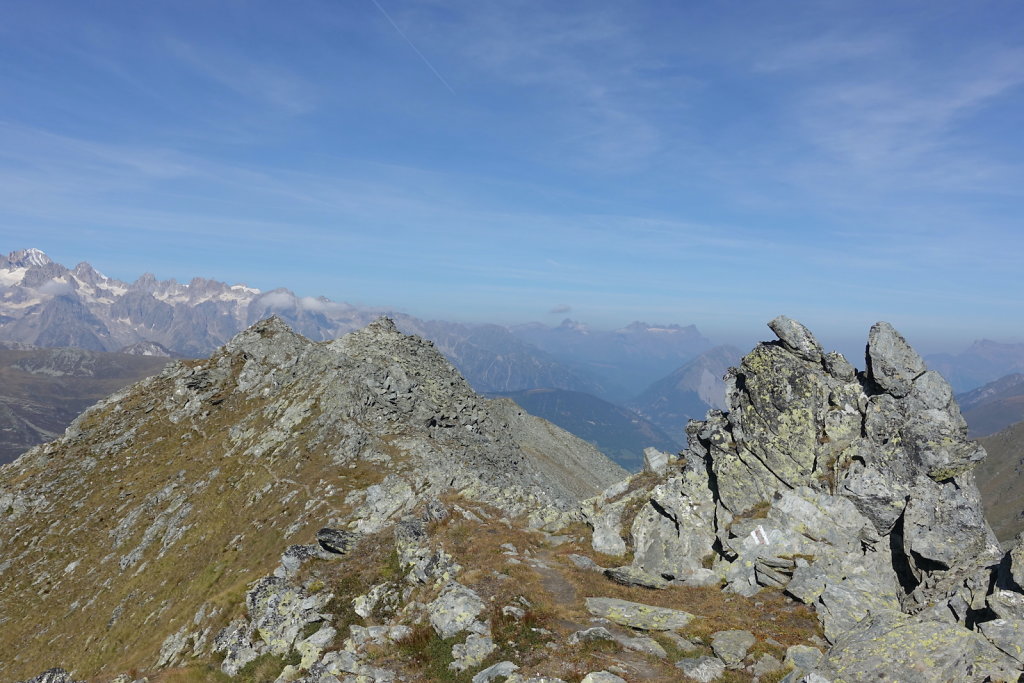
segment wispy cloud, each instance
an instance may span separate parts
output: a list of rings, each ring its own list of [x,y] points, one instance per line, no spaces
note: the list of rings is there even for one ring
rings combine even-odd
[[[169,54],[198,74],[245,97],[267,103],[281,111],[295,115],[308,113],[315,108],[318,98],[318,89],[310,82],[292,70],[279,64],[256,61],[251,56],[220,49],[215,49],[175,38],[167,38],[164,43]]]
[[[662,128],[665,115],[685,107],[685,92],[694,87],[696,80],[665,72],[663,59],[652,55],[644,44],[643,29],[633,12],[609,6],[585,12],[571,6],[536,3],[527,7],[514,3],[485,1],[444,3],[446,23],[428,10],[407,10],[410,22],[422,27],[433,42],[446,45],[452,62],[473,83],[482,78],[514,89],[514,98],[539,106],[544,115],[522,125],[548,128],[556,147],[545,152],[564,163],[612,175],[644,168],[666,148]],[[450,40],[456,21],[458,41]]]
[[[862,63],[867,60],[884,56],[891,53],[898,43],[894,36],[873,31],[870,35],[845,35],[834,33],[814,36],[808,39],[771,45],[769,49],[760,50],[755,53],[753,67],[757,71],[765,72],[798,71],[810,71],[833,67],[837,64],[856,62]]]
[[[956,125],[995,99],[1024,83],[1024,51],[1008,50],[976,60],[968,67],[926,75],[915,70],[904,74],[820,85],[811,89],[803,100],[804,110],[801,120],[811,139],[842,161],[861,167],[895,164],[906,166],[918,162],[922,156],[950,147],[957,142]]]

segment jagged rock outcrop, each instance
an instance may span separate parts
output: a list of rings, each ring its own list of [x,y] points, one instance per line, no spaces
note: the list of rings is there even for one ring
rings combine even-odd
[[[312,562],[340,562],[361,539],[401,528],[395,552],[412,576],[427,583],[458,573],[449,555],[416,540],[423,533],[401,521],[425,503],[450,494],[487,504],[509,519],[531,520],[535,527],[572,520],[578,500],[595,494],[626,474],[588,444],[523,411],[511,401],[481,399],[430,342],[401,334],[387,318],[332,342],[313,343],[272,317],[239,334],[208,360],[177,362],[160,374],[121,391],[83,413],[61,439],[36,448],[0,470],[0,646],[0,679],[27,677],[58,663],[77,676],[106,676],[135,667],[174,666],[219,648],[232,672],[267,657],[300,655],[307,668],[319,662],[326,672],[351,670],[343,654],[323,663],[319,652],[350,633],[332,633],[327,622],[328,593],[305,581],[301,571]],[[359,602],[364,613],[397,608],[403,593],[386,580]],[[480,656],[482,642],[465,644],[465,660]],[[231,616],[246,594],[244,621]]]
[[[630,494],[643,505],[624,529],[615,525],[614,500],[606,493],[584,505],[585,516],[604,546],[632,545],[633,566],[676,583],[699,580],[711,572],[731,591],[750,596],[771,585],[814,607],[831,648],[813,672],[830,680],[860,680],[903,665],[922,671],[920,680],[1009,680],[1022,672],[1019,652],[1010,645],[1018,630],[1021,583],[1006,578],[1014,553],[1005,558],[984,516],[971,469],[986,456],[983,449],[967,439],[967,428],[948,385],[887,322],[876,323],[869,333],[866,371],[860,373],[838,353],[826,353],[808,329],[796,321],[781,316],[769,323],[779,340],[758,345],[726,377],[728,411],[711,411],[705,420],[688,424],[689,447],[655,484]],[[901,651],[886,658],[885,648]]]

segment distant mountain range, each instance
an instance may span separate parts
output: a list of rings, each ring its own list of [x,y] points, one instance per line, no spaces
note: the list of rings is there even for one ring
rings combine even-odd
[[[160,362],[133,365],[125,358],[201,357],[256,321],[275,314],[310,340],[329,340],[363,327],[385,313],[402,331],[431,339],[480,393],[515,395],[525,408],[597,444],[626,467],[636,468],[641,449],[649,444],[667,451],[683,446],[686,420],[703,417],[708,409],[724,405],[722,375],[740,356],[733,347],[716,347],[692,325],[634,323],[614,331],[595,330],[569,319],[554,327],[538,323],[510,326],[429,321],[381,308],[358,307],[321,297],[301,297],[284,288],[269,291],[197,277],[185,284],[145,274],[130,283],[105,276],[87,262],[68,269],[35,248],[0,255],[0,342],[12,347],[68,347],[120,355],[103,362],[124,365],[118,373],[124,384],[157,370]],[[2,395],[9,398],[0,407],[0,460],[58,433],[78,411],[105,393],[91,378],[80,388],[72,388],[74,375],[66,375],[61,391]],[[968,390],[1024,367],[1024,345],[979,341],[962,353],[930,356],[929,365],[946,375],[957,389]],[[960,397],[972,435],[990,434],[1024,417],[1024,381],[1019,373]]]
[[[961,411],[969,427],[969,435],[974,438],[990,435],[1024,419],[1024,374],[1014,373],[957,396]]]
[[[957,392],[966,392],[998,379],[1012,373],[1024,372],[1024,343],[1001,343],[989,340],[978,340],[960,354],[936,354],[925,357],[929,367],[941,373]]]
[[[643,446],[674,450],[683,442],[679,429],[669,438],[620,405],[709,348],[711,343],[693,326],[657,325],[635,322],[619,330],[599,331],[568,320],[553,328],[539,323],[515,326],[429,321],[381,308],[358,307],[320,297],[301,297],[284,288],[268,291],[199,277],[184,284],[146,274],[131,283],[109,278],[84,261],[73,268],[58,264],[37,248],[0,255],[0,341],[8,346],[77,348],[98,353],[122,353],[122,360],[108,359],[107,363],[123,363],[124,384],[156,371],[161,363],[133,364],[127,357],[197,357],[206,355],[255,322],[275,314],[305,337],[318,341],[329,340],[363,327],[386,313],[403,332],[429,338],[480,393],[499,394],[539,389],[558,390],[557,410],[544,414],[555,402],[519,396],[541,416],[580,432],[581,437],[604,446],[627,467],[637,467]],[[91,385],[67,390],[69,397],[90,397],[58,406],[24,397],[11,400],[27,402],[20,417],[8,411],[0,435],[0,452],[14,454],[61,431],[77,412],[104,394]],[[692,405],[693,417],[701,417],[708,406]],[[49,404],[50,420],[41,419]],[[62,382],[74,382],[70,374]]]
[[[163,357],[109,353],[66,348],[44,349],[27,347],[23,345],[8,345],[0,350],[0,464],[10,461],[32,446],[57,438],[77,415],[100,399],[129,384],[159,371],[170,359]]]
[[[680,441],[672,438],[658,427],[631,410],[609,403],[589,394],[557,389],[533,389],[492,395],[510,398],[531,414],[545,419],[594,445],[618,464],[631,471],[639,471],[643,465],[643,452],[646,447],[652,447],[671,453],[679,452],[681,445]]]
[[[635,322],[621,329],[609,331],[594,330],[579,322],[566,319],[556,328],[537,323],[511,327],[510,331],[518,337],[545,351],[563,363],[581,373],[603,378],[607,382],[606,393],[622,399],[636,395],[683,363],[712,346],[711,342],[700,333],[695,326],[657,325]]]
[[[730,346],[720,346],[708,350],[651,385],[629,404],[638,413],[662,429],[674,439],[680,442],[685,442],[684,430],[689,419],[703,419],[709,408],[725,409],[724,376],[729,367],[737,365],[741,355],[740,350]]]
[[[0,256],[0,339],[43,347],[66,346],[98,351],[116,351],[139,344],[159,345],[170,354],[191,358],[206,355],[245,327],[274,314],[311,340],[329,340],[363,327],[383,314],[391,316],[401,330],[433,340],[479,392],[506,392],[542,387],[587,392],[621,403],[711,345],[693,326],[633,324],[617,331],[599,332],[569,321],[555,328],[539,324],[510,327],[427,321],[381,308],[362,308],[320,297],[301,297],[282,287],[266,292],[240,284],[231,285],[211,279],[195,278],[186,284],[145,274],[131,283],[109,278],[85,262],[70,269],[53,261],[39,249],[27,249]]]

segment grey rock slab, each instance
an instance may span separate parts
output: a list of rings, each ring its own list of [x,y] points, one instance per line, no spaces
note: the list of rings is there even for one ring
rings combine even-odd
[[[441,638],[449,638],[471,627],[480,613],[484,610],[484,602],[476,592],[454,581],[446,585],[439,597],[427,606],[430,623]]]
[[[517,671],[519,667],[511,661],[502,661],[491,666],[477,673],[472,679],[472,683],[488,683],[500,677],[506,677],[510,676]]]
[[[920,619],[894,610],[887,610],[870,615],[841,636],[825,656],[818,669],[824,675],[832,674],[844,680],[884,680],[899,670],[901,681],[909,683],[930,683],[934,681],[1015,680],[1020,676],[1019,664],[977,633],[955,624]]]
[[[1016,584],[1018,588],[1024,590],[1024,531],[1016,536],[1013,546],[1009,552],[1010,568],[1011,577]]]
[[[586,599],[587,609],[592,615],[605,618],[620,625],[647,631],[666,631],[684,628],[695,616],[680,610],[659,607],[612,598],[591,597]]]
[[[828,353],[823,356],[823,362],[826,369],[833,377],[848,382],[854,380],[856,376],[856,370],[852,364],[840,353],[834,351]]]
[[[676,580],[677,583],[692,587],[703,587],[717,585],[722,582],[722,576],[713,570],[704,568],[699,568]]]
[[[607,640],[614,640],[614,636],[605,627],[591,627],[593,628],[584,629],[576,631],[569,636],[568,642],[571,644],[577,644],[583,642],[591,642]]]
[[[394,673],[385,669],[374,667],[362,661],[357,654],[344,650],[326,653],[319,664],[310,669],[320,670],[330,675],[338,676],[348,674],[358,677],[358,680],[379,681],[394,681],[396,677]]]
[[[684,472],[654,487],[648,494],[649,500],[636,514],[631,530],[634,548],[633,564],[649,574],[670,578],[678,578],[702,567],[703,559],[711,554],[714,541],[715,506],[705,466],[692,467],[688,464]]]
[[[490,637],[473,633],[469,635],[464,643],[455,644],[452,648],[452,654],[455,660],[449,665],[449,669],[456,671],[461,671],[478,666],[497,648]]]
[[[1022,665],[1024,665],[1024,620],[1016,619],[996,619],[978,624],[978,629],[987,640]]]
[[[1005,590],[997,588],[990,594],[986,598],[986,605],[995,614],[997,618],[1024,620],[1024,594],[1010,590]]]
[[[659,643],[650,637],[642,636],[635,637],[621,636],[615,636],[614,640],[624,648],[663,659],[667,658],[667,653]]]
[[[680,669],[685,679],[697,681],[700,683],[709,683],[718,679],[725,673],[725,664],[717,658],[704,655],[696,658],[685,658],[676,662],[676,667]]]
[[[68,672],[62,668],[56,667],[47,670],[35,677],[22,682],[23,683],[76,683]]]
[[[319,612],[330,599],[330,594],[325,592],[309,596],[304,595],[298,588],[280,577],[271,576],[260,579],[246,595],[246,603],[250,620],[255,630],[272,653],[282,655],[288,652],[306,625],[322,621],[323,617]]]
[[[816,363],[821,361],[823,351],[820,344],[809,330],[802,324],[785,316],[778,316],[767,324],[788,349],[804,360]]]
[[[662,634],[678,648],[684,652],[696,651],[701,649],[701,644],[692,640],[688,639],[677,633],[671,631],[667,631]]]
[[[885,391],[898,398],[904,397],[910,392],[913,380],[927,370],[922,359],[899,333],[888,322],[878,322],[870,329],[867,351],[868,374]]]
[[[213,652],[223,653],[224,657],[220,667],[221,671],[229,676],[235,676],[241,668],[259,656],[263,646],[262,642],[256,644],[252,642],[254,627],[244,619],[236,619],[221,630],[214,640]]]
[[[766,653],[756,661],[751,670],[756,677],[762,677],[766,675],[780,670],[784,668],[784,664],[771,654]]]
[[[715,655],[731,668],[741,663],[756,640],[753,634],[744,630],[727,630],[714,633],[711,645]]]
[[[280,575],[289,578],[293,578],[305,562],[314,558],[323,559],[340,557],[340,555],[332,552],[328,552],[323,549],[321,545],[309,544],[311,545],[292,545],[287,548],[280,558]]]
[[[510,616],[517,620],[522,620],[525,616],[525,611],[520,607],[512,605],[507,605],[502,607],[501,611],[503,615]]]
[[[592,546],[595,551],[612,556],[621,556],[626,553],[627,547],[622,537],[621,518],[622,512],[630,497],[607,504],[588,516],[588,520],[593,529]]]
[[[956,480],[944,483],[933,482],[928,477],[919,477],[906,507],[904,518],[904,540],[907,556],[911,558],[919,557],[946,568],[951,568],[980,555],[995,540],[985,518],[977,488]]]
[[[662,475],[667,469],[670,458],[669,454],[652,447],[644,448],[643,455],[643,467],[644,471]]]
[[[612,673],[601,670],[603,671],[592,672],[588,673],[581,681],[581,683],[627,683],[626,680]]]
[[[663,589],[668,586],[668,582],[662,577],[650,574],[636,566],[629,565],[619,567],[606,569],[604,573],[608,578],[623,585],[641,587],[651,589]]]
[[[579,554],[569,554],[569,559],[578,569],[599,572],[603,572],[604,568],[599,565],[590,558]]]
[[[822,651],[817,648],[805,645],[798,644],[787,648],[784,660],[784,665],[799,669],[810,670],[817,666],[823,656]]]
[[[321,547],[326,550],[333,553],[342,555],[348,553],[360,536],[352,532],[325,527],[317,531],[317,540]]]
[[[802,670],[793,670],[780,680],[780,683],[834,683],[831,679],[817,672],[806,672]],[[836,681],[836,683],[841,683],[841,681]]]
[[[307,669],[315,662],[320,659],[323,652],[333,643],[337,633],[336,629],[330,626],[325,624],[307,638],[296,643],[295,649],[301,657],[299,666],[303,669]]]
[[[731,410],[711,435],[712,469],[716,475],[719,499],[732,514],[741,514],[766,501],[779,489],[801,485],[821,485],[821,463],[823,432],[827,414],[833,412],[828,404],[828,398],[836,381],[817,365],[811,366],[780,345],[760,344],[742,359],[741,364],[726,377],[727,400]]]

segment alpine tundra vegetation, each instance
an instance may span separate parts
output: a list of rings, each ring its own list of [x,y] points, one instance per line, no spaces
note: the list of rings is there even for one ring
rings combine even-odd
[[[986,452],[971,440],[949,387],[887,322],[871,327],[863,372],[835,352],[826,353],[804,325],[781,316],[769,323],[778,340],[759,344],[725,375],[725,407],[687,425],[688,448],[676,455],[648,449],[643,472],[631,476],[583,441],[503,400],[481,399],[428,341],[400,333],[386,317],[334,341],[311,342],[274,317],[258,322],[204,360],[183,360],[91,407],[56,441],[36,447],[0,471],[0,679],[49,683],[76,681],[417,681],[604,682],[649,680],[742,681],[1012,681],[1024,671],[1024,537],[1002,549],[984,517],[973,471]]]

